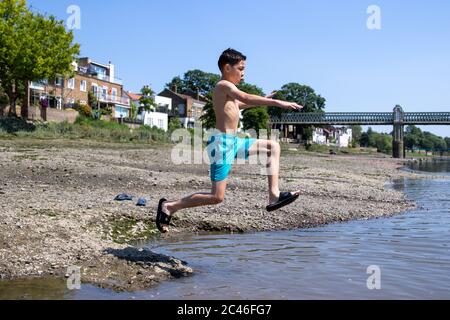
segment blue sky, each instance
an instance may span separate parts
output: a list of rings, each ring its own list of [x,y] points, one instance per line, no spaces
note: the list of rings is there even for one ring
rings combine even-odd
[[[443,0],[420,1],[390,0],[305,1],[297,0],[223,0],[131,0],[127,1],[111,0],[28,0],[35,11],[56,15],[61,20],[69,19],[67,8],[71,5],[78,5],[81,11],[81,29],[74,31],[76,41],[81,44],[81,55],[90,57],[96,61],[106,63],[111,60],[116,65],[116,75],[123,80],[126,90],[137,91],[145,84],[149,84],[157,93],[174,77],[192,69],[218,73],[217,60],[223,50],[231,46],[247,55],[246,81],[259,86],[266,92],[278,89],[285,83],[296,82],[310,86],[327,99],[326,112],[373,111],[391,111],[396,104],[401,104],[406,112],[423,111],[450,111],[450,2]],[[369,5],[377,5],[381,11],[381,30],[368,30],[366,23],[370,15],[366,11]],[[450,126],[421,126],[422,129],[443,136],[450,136]],[[392,127],[373,127],[378,131],[389,132]]]

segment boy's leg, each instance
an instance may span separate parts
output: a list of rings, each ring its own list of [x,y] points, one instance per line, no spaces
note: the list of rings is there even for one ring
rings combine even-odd
[[[269,190],[269,203],[271,204],[277,202],[280,194],[279,185],[279,168],[281,152],[281,148],[278,142],[270,140],[259,139],[249,148],[249,155],[265,154],[267,157],[268,180]],[[300,194],[299,190],[291,193],[294,194]]]
[[[173,201],[165,201],[162,205],[162,211],[168,215],[172,215],[179,210],[187,208],[209,205],[213,205],[221,203],[224,199],[227,182],[227,179],[222,181],[212,181],[212,187],[210,193],[196,193],[181,199]],[[168,232],[168,226],[163,224],[163,229]]]

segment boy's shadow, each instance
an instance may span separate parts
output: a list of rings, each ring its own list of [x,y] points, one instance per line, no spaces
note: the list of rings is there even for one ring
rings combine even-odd
[[[190,273],[185,270],[187,267],[187,262],[168,256],[161,254],[156,253],[146,248],[142,248],[126,247],[128,248],[120,249],[108,248],[104,250],[105,253],[113,255],[119,259],[135,263],[140,266],[146,269],[156,266],[168,272],[171,276],[179,278]]]

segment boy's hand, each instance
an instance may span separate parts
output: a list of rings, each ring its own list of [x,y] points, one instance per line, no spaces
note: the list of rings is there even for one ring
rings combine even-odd
[[[292,102],[278,100],[278,106],[284,109],[299,110],[300,110],[304,107],[296,103]]]

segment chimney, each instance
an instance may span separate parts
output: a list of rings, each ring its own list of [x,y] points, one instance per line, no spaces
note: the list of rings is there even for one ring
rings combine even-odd
[[[177,93],[177,85],[175,84],[173,88],[175,93]]]
[[[196,95],[196,99],[199,100],[200,100],[200,95],[199,88],[197,88]]]
[[[110,82],[114,82],[115,80],[115,67],[111,62],[110,60],[109,62],[109,72]]]

